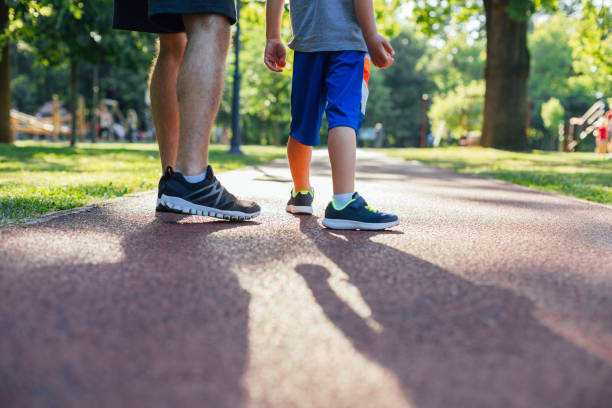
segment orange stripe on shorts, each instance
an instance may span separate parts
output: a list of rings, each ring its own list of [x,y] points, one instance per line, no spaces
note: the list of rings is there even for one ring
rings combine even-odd
[[[367,85],[369,84],[370,72],[370,60],[367,56],[365,57],[364,58],[364,70],[363,79]]]

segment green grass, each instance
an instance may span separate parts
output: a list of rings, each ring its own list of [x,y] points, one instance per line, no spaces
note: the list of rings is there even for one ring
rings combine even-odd
[[[570,153],[535,151],[528,153],[509,152],[494,149],[451,147],[449,148],[419,149],[396,149],[384,150],[387,154],[409,160],[416,160],[426,164],[461,172],[481,175],[500,179],[542,190],[552,191],[592,201],[612,205],[612,160],[594,153]]]
[[[68,209],[98,201],[140,191],[156,188],[161,172],[159,157],[156,145],[151,143],[118,144],[114,143],[81,143],[75,150],[58,143],[18,142],[15,146],[0,145],[0,225],[17,222],[49,212]],[[284,148],[263,146],[243,146],[244,156],[231,156],[226,153],[228,146],[212,145],[210,149],[210,161],[217,173],[255,164],[266,162],[285,155]]]

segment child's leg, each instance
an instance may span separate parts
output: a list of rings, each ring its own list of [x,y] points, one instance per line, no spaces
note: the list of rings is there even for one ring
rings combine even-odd
[[[309,180],[309,176],[312,152],[312,146],[304,145],[294,138],[290,136],[287,146],[287,152],[290,170],[294,184],[294,192],[305,191],[310,191],[311,188]]]
[[[328,141],[328,148],[332,170],[333,191],[334,195],[347,194],[352,194],[355,190],[355,184],[356,140],[355,130],[349,127],[339,126],[329,130]]]

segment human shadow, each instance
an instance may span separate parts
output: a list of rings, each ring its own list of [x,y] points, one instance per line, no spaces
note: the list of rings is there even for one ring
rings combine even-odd
[[[303,217],[300,221],[300,230],[315,243],[319,250],[348,276],[348,282],[358,289],[380,331],[374,328],[337,295],[329,283],[330,271],[317,264],[300,264],[295,271],[302,276],[328,319],[338,328],[361,354],[390,371],[397,377],[411,406],[420,408],[475,407],[580,407],[605,408],[612,402],[612,367],[608,362],[598,359],[552,331],[533,316],[534,306],[530,300],[511,291],[493,286],[475,284],[426,261],[372,239],[388,232],[339,231],[321,230],[315,219]]]
[[[0,406],[5,407],[157,407],[186,406],[235,408],[246,405],[247,395],[242,383],[248,357],[248,311],[250,296],[241,286],[232,271],[235,261],[229,252],[222,253],[216,249],[224,243],[222,234],[238,228],[248,228],[255,223],[205,222],[190,223],[179,215],[163,215],[147,222],[136,216],[111,214],[98,217],[94,225],[87,216],[77,216],[64,226],[62,220],[48,224],[50,229],[72,231],[75,225],[85,225],[98,236],[121,235],[122,256],[116,262],[67,264],[62,267],[48,266],[21,271],[3,285],[3,305],[13,305],[13,311],[0,307],[0,335],[3,339],[0,351],[0,385]]]

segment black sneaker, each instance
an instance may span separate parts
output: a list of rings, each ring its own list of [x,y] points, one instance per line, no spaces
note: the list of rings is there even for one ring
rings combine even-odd
[[[196,183],[188,183],[180,172],[173,172],[170,168],[165,171],[169,176],[165,181],[158,202],[166,210],[188,214],[201,215],[237,221],[247,220],[255,217],[260,214],[260,207],[252,201],[239,200],[225,189],[216,178],[210,165],[207,169],[207,176],[203,181]]]
[[[332,229],[357,230],[380,230],[394,226],[399,223],[399,218],[395,215],[382,213],[370,207],[358,193],[354,193],[350,201],[343,208],[336,208],[332,201],[329,203],[325,212],[325,217],[322,222],[325,227]]]
[[[172,174],[172,169],[169,165],[166,169],[166,170],[159,180],[158,187],[157,203],[156,208],[156,212],[173,212],[167,208],[163,207],[161,204],[161,197],[167,181],[170,177]]]
[[[312,205],[314,197],[314,188],[309,191],[298,191],[297,193],[292,189],[291,193],[291,197],[288,202],[286,207],[286,211],[295,214],[308,214],[313,215],[313,210]]]

